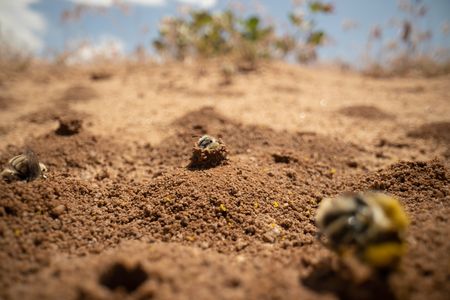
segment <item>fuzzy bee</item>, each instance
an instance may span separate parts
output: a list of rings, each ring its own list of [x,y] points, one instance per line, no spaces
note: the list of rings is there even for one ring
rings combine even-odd
[[[316,222],[321,234],[326,237],[328,246],[342,256],[350,254],[354,255],[362,262],[372,267],[380,269],[394,268],[406,249],[404,234],[408,224],[408,219],[398,201],[394,197],[378,192],[368,192],[360,194],[348,194],[332,199],[324,199],[317,210]]]
[[[33,151],[28,149],[22,154],[18,155],[14,157],[9,160],[7,165],[4,169],[0,174],[3,179],[7,181],[24,180],[29,182],[41,177],[46,178],[47,167],[43,163],[39,162],[37,155]]]
[[[223,164],[227,162],[227,157],[228,151],[226,145],[220,140],[208,135],[203,135],[194,145],[190,162],[188,166],[190,168],[208,168],[216,166]]]
[[[198,147],[202,149],[214,150],[220,146],[220,144],[215,138],[208,135],[204,135],[198,140],[197,145]]]

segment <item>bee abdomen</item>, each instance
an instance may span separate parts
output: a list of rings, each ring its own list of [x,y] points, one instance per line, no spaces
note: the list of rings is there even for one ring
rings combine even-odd
[[[399,261],[406,251],[406,247],[405,243],[397,241],[390,242],[385,242],[373,244],[366,247],[362,254],[362,259],[369,263],[373,266],[381,268],[385,268],[391,266],[395,266]]]

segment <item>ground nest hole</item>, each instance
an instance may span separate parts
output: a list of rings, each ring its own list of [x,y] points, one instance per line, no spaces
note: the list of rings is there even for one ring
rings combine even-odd
[[[279,154],[276,153],[272,154],[273,161],[276,163],[283,163],[288,164],[292,162],[297,162],[299,161],[295,158],[285,154]]]
[[[121,263],[115,263],[103,273],[100,277],[100,284],[107,287],[111,290],[115,290],[120,288],[124,289],[129,293],[134,291],[142,284],[148,279],[148,274],[143,269],[141,265],[137,265],[132,267],[128,267]]]

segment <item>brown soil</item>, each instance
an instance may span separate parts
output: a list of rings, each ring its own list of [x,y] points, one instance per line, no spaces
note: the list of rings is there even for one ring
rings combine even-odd
[[[88,86],[87,86],[76,84],[66,89],[62,96],[60,100],[63,102],[67,102],[86,101],[91,100],[97,96],[97,94],[94,89]]]
[[[68,136],[80,133],[80,132],[82,128],[82,120],[76,118],[70,117],[59,117],[58,119],[59,123],[59,127],[56,129],[55,133],[58,135]]]
[[[365,119],[372,119],[374,120],[379,119],[383,119],[392,118],[392,115],[389,114],[373,106],[367,105],[357,105],[353,106],[350,106],[342,108],[338,111],[342,114],[351,117]]]
[[[18,104],[18,100],[13,97],[7,94],[8,93],[1,92],[0,95],[0,109],[4,110],[9,108],[13,105],[14,105]]]
[[[48,178],[30,182],[0,183],[0,298],[9,299],[404,299],[446,299],[450,292],[450,227],[447,217],[450,213],[450,177],[448,156],[449,78],[374,80],[330,70],[308,70],[281,64],[267,65],[257,71],[234,76],[228,85],[221,84],[220,67],[207,65],[118,66],[105,81],[92,78],[96,70],[68,69],[54,77],[52,68],[14,76],[5,84],[11,97],[23,100],[21,107],[9,106],[0,112],[0,164],[29,146],[49,168]],[[353,281],[336,257],[317,240],[314,216],[321,199],[348,191],[361,191],[370,189],[383,190],[398,197],[412,222],[407,237],[409,250],[396,271],[386,277],[374,276],[361,284]],[[227,147],[227,163],[207,168],[189,168],[193,145],[205,133],[221,139]]]

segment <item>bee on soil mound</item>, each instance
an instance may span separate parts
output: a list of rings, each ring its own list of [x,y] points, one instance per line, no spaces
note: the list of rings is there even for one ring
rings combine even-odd
[[[207,168],[216,166],[225,163],[227,160],[227,156],[228,152],[226,147],[220,139],[218,140],[208,135],[203,135],[197,142],[194,146],[192,155],[190,163],[188,167],[191,168]]]

